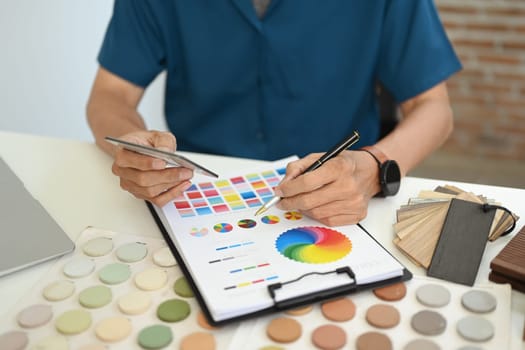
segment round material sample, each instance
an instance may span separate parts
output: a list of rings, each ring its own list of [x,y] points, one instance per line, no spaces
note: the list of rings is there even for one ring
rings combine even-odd
[[[238,221],[237,224],[240,228],[246,228],[246,229],[255,227],[257,223],[256,222],[255,220],[249,219],[242,219]]]
[[[157,290],[161,288],[166,284],[167,280],[167,275],[166,271],[156,268],[150,268],[138,273],[135,277],[135,283],[137,287],[143,290],[150,291]]]
[[[398,310],[394,307],[390,305],[384,304],[376,304],[369,307],[366,313],[366,319],[369,324],[376,327],[381,328],[390,328],[394,327],[399,324],[400,320],[400,314]]]
[[[332,321],[341,322],[347,321],[353,319],[356,311],[356,307],[352,300],[348,298],[341,298],[334,300],[325,302],[321,304],[321,310],[323,315],[328,319]]]
[[[95,265],[94,261],[84,256],[79,256],[72,259],[65,264],[63,268],[63,272],[67,277],[72,278],[78,278],[85,277],[95,270]]]
[[[26,333],[21,331],[10,331],[0,335],[0,349],[11,350],[21,350],[25,349],[29,341],[28,337]]]
[[[440,285],[436,284],[427,284],[419,287],[416,291],[416,297],[419,302],[426,306],[433,307],[441,307],[447,305],[450,301],[451,295],[449,291],[444,287]]]
[[[99,322],[95,329],[95,333],[98,338],[103,341],[108,342],[115,342],[123,339],[127,337],[131,332],[132,328],[130,320],[124,317],[119,316],[107,318]]]
[[[69,350],[68,341],[66,337],[59,335],[52,335],[54,336],[49,336],[38,341],[33,345],[31,349],[46,350]]]
[[[272,215],[268,215],[263,217],[262,216],[261,221],[265,224],[275,224],[279,223],[280,220],[278,216]]]
[[[178,299],[171,299],[161,303],[157,309],[157,317],[161,320],[167,322],[177,322],[182,320],[188,317],[190,313],[190,305],[186,301]]]
[[[108,349],[105,345],[101,344],[88,344],[83,346],[77,349],[79,350],[108,350]]]
[[[131,270],[129,266],[125,264],[119,263],[112,263],[103,267],[98,273],[99,279],[104,283],[111,285],[118,284],[123,282],[127,280],[131,275]]]
[[[154,325],[145,328],[141,330],[138,336],[138,341],[139,345],[148,350],[160,349],[169,345],[172,341],[173,337],[171,329],[169,327],[162,325]]]
[[[90,240],[83,245],[83,252],[87,255],[92,257],[96,257],[103,256],[107,254],[112,251],[113,247],[113,242],[111,238],[103,237],[99,237]]]
[[[458,321],[456,326],[457,332],[465,339],[471,341],[477,342],[481,342],[489,340],[494,336],[494,328],[491,322],[481,317],[477,316],[467,316]]]
[[[174,257],[169,248],[170,247],[163,247],[153,253],[153,260],[155,264],[161,267],[171,267],[176,265],[176,261]]]
[[[39,304],[28,307],[19,312],[17,316],[17,321],[20,326],[24,328],[35,328],[43,325],[50,321],[52,317],[52,308],[50,305]]]
[[[123,245],[118,248],[115,253],[118,259],[123,262],[127,263],[131,263],[139,261],[145,258],[148,252],[146,244],[139,242],[128,243]]]
[[[61,333],[67,335],[71,335],[80,333],[86,330],[91,326],[92,320],[90,313],[84,310],[76,309],[78,310],[73,310],[67,311],[62,314],[56,319],[55,324],[56,329]]]
[[[317,347],[324,350],[333,350],[342,348],[346,343],[347,339],[346,334],[342,328],[338,326],[329,324],[317,327],[312,333],[311,339],[313,344]]]
[[[302,328],[300,323],[294,319],[286,317],[278,317],[271,320],[266,329],[266,332],[269,338],[276,342],[281,343],[288,343],[292,342],[296,340],[301,336],[302,332]]]
[[[313,309],[313,305],[309,305],[301,307],[293,309],[292,309],[285,311],[286,314],[294,316],[300,316],[308,313],[312,311]]]
[[[382,333],[371,331],[372,332],[367,332],[360,335],[356,340],[356,350],[392,350],[393,348],[392,342],[388,336]]]
[[[415,339],[406,344],[403,350],[441,350],[441,348],[439,345],[432,341],[427,339]]]
[[[485,291],[476,290],[472,290],[463,294],[461,300],[462,304],[467,310],[478,313],[487,313],[495,310],[497,305],[497,301],[495,297],[491,294]]]
[[[188,283],[187,279],[183,276],[179,278],[178,278],[174,284],[174,292],[179,296],[188,298],[189,297],[193,297],[194,295],[193,291]]]
[[[374,289],[373,292],[379,299],[387,301],[397,301],[402,299],[405,297],[407,289],[405,283],[401,282],[390,285]]]
[[[205,329],[210,330],[216,330],[217,328],[209,324],[203,312],[201,311],[199,311],[197,315],[197,322],[199,326]]]
[[[43,290],[43,296],[46,300],[51,301],[60,301],[65,299],[69,297],[73,294],[75,290],[75,286],[73,282],[65,280],[53,282],[46,286]]]
[[[212,350],[216,349],[216,344],[214,336],[212,334],[204,332],[194,332],[184,337],[181,341],[180,350]]]
[[[120,297],[118,301],[118,306],[121,311],[126,314],[130,315],[134,315],[141,314],[148,310],[152,302],[149,294],[145,292],[141,291],[137,291],[126,294]]]
[[[88,287],[79,293],[79,303],[83,306],[87,308],[98,308],[107,305],[112,299],[112,294],[111,289],[106,286],[100,285],[96,286]]]
[[[412,328],[417,332],[423,335],[438,335],[444,332],[446,328],[447,323],[445,318],[440,314],[434,311],[424,310],[420,311],[412,316],[411,323]]]

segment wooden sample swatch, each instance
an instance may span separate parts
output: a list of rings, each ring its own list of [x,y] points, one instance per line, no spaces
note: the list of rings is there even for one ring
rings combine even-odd
[[[525,226],[521,228],[521,229],[498,254],[491,262],[490,266],[492,271],[489,277],[490,280],[498,283],[510,283],[513,288],[525,292]]]
[[[458,199],[452,199],[445,221],[430,264],[427,273],[428,276],[440,278],[453,282],[473,286],[477,273],[486,244],[489,231],[495,215],[495,211],[483,211],[480,204]]]

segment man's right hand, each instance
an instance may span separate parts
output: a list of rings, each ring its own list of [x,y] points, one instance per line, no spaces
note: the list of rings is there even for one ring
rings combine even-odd
[[[127,150],[119,146],[115,146],[114,153],[114,162],[112,166],[112,172],[120,178],[120,184],[121,188],[129,192],[139,199],[147,200],[158,206],[163,206],[186,190],[191,186],[190,180],[193,176],[193,171],[187,168],[179,167],[170,167],[166,168],[166,162],[162,160]],[[176,151],[176,139],[174,135],[168,132],[150,131],[138,131],[119,136],[117,137],[123,140],[161,149],[165,151],[172,152]]]

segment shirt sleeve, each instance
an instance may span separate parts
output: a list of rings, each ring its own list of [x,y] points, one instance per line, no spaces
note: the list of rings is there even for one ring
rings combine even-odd
[[[98,56],[98,61],[101,66],[124,79],[138,86],[145,87],[165,68],[165,52],[160,29],[153,10],[150,6],[150,1],[138,0],[115,0],[113,14],[107,29],[101,49]]]
[[[403,102],[433,87],[461,69],[461,65],[445,32],[434,4],[432,0],[393,0],[388,2],[388,6],[386,10],[384,19],[380,53],[377,70],[378,78],[394,97],[397,102]]]

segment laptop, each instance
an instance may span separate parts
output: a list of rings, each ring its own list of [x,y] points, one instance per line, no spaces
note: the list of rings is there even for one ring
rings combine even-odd
[[[0,156],[0,276],[2,276],[51,259],[73,251],[74,243],[43,207],[29,192],[21,181]]]

